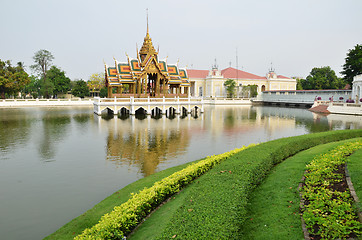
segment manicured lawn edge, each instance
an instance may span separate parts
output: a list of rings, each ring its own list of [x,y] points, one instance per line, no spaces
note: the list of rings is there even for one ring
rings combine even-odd
[[[281,147],[275,142],[279,140],[271,141],[269,146],[265,146],[265,152],[260,152],[260,149],[253,151],[257,154],[259,153],[262,155],[263,159],[268,158],[268,164],[274,165],[282,160],[275,159],[277,155],[283,159],[301,150],[306,149],[310,147],[318,144],[332,141],[336,141],[349,138],[361,136],[362,132],[361,130],[349,130],[345,131],[337,131],[325,133],[313,134],[312,138],[305,136],[301,136],[290,139],[294,140],[289,142],[290,141],[283,140],[285,145],[289,144],[288,148],[287,146]],[[254,168],[258,168],[259,164],[262,169],[259,171],[253,172],[257,174],[261,172],[262,174],[264,167],[259,160],[253,163]],[[263,176],[258,176],[254,182],[256,184],[265,177]],[[132,183],[127,191],[131,189],[136,192],[138,187],[133,187]],[[87,239],[97,239],[97,237],[89,235]],[[297,151],[293,150],[284,152],[284,150],[289,149],[293,149],[293,147],[296,147]],[[302,146],[299,146],[298,140],[302,140],[303,142]],[[253,161],[255,157],[252,156],[252,159],[247,160]],[[244,220],[241,220],[240,223],[241,225]],[[279,150],[280,154],[276,154]],[[122,201],[118,202],[122,204]],[[142,181],[145,179],[138,180]],[[68,238],[62,238],[65,239],[70,239]],[[252,188],[254,186],[249,186]],[[148,186],[150,183],[147,183]],[[254,148],[250,148],[250,150]],[[144,179],[150,178],[148,177]],[[121,193],[123,189],[120,191]],[[78,223],[82,221],[80,220]],[[265,168],[268,169],[268,167]]]
[[[104,215],[99,222],[91,228],[85,229],[82,234],[78,235],[75,239],[122,239],[127,234],[131,232],[139,223],[145,217],[171,195],[177,193],[185,186],[209,170],[214,166],[225,160],[236,153],[249,147],[244,147],[242,148],[233,150],[229,152],[209,157],[194,164],[190,165],[184,169],[173,174],[157,182],[151,187],[143,190],[136,194],[132,194],[132,197],[126,202],[119,206],[115,207],[113,211]]]
[[[153,237],[153,239],[171,239],[174,235],[178,239],[242,239],[241,230],[243,225],[247,218],[247,206],[249,203],[249,197],[254,188],[263,180],[273,166],[296,153],[317,145],[325,143],[338,141],[362,136],[362,130],[349,130],[347,131],[337,131],[320,133],[280,139],[264,143],[236,154],[227,160],[216,166],[197,180],[197,185],[195,182],[187,188],[188,196],[180,208],[174,213],[172,218],[163,232],[159,235]]]
[[[302,196],[308,203],[302,210],[302,215],[308,229],[311,234],[318,235],[325,239],[343,239],[351,237],[351,234],[358,234],[362,226],[357,217],[353,204],[353,200],[348,190],[343,192],[333,187],[342,182],[343,174],[336,173],[339,167],[344,166],[347,160],[347,157],[358,149],[362,148],[362,141],[356,141],[339,146],[329,152],[314,159],[307,167],[307,171],[305,175],[305,185],[302,189]]]
[[[300,194],[298,186],[305,171],[306,165],[310,163],[312,159],[331,150],[337,146],[352,141],[356,141],[356,139],[350,139],[339,142],[335,142],[319,145],[304,151],[300,152],[284,161],[273,168],[266,178],[253,192],[250,197],[247,214],[248,218],[241,228],[243,239],[303,239],[303,230],[301,225],[300,212]]]
[[[356,194],[359,200],[359,202],[355,205],[357,205],[359,212],[360,220],[362,223],[362,149],[360,149],[350,156],[347,160],[347,167],[350,178],[354,188]]]

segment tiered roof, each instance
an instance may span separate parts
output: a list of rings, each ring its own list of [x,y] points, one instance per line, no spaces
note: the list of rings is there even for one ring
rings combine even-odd
[[[173,84],[180,84],[183,86],[190,86],[187,70],[184,68],[179,68],[177,64],[167,64],[167,59],[158,61],[158,53],[153,46],[151,38],[149,34],[148,23],[147,25],[147,32],[142,46],[139,52],[137,52],[137,59],[132,59],[127,56],[129,62],[119,62],[115,59],[115,66],[109,66],[105,64],[106,74],[106,85],[119,85],[123,83],[132,83],[136,81],[141,78],[145,78],[147,73],[154,73],[156,72],[162,75],[163,78],[166,79],[166,83]]]

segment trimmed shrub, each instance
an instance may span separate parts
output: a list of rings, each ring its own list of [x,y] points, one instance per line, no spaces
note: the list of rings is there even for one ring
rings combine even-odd
[[[249,197],[252,192],[265,178],[273,167],[277,164],[301,151],[305,150],[317,145],[362,136],[362,130],[349,130],[345,131],[340,131],[326,132],[274,140],[269,142],[263,143],[236,154],[227,160],[216,166],[209,172],[200,178],[200,183],[191,185],[187,192],[193,191],[192,202],[186,200],[181,208],[174,213],[174,217],[164,231],[154,239],[169,239],[176,234],[178,239],[244,239],[241,229],[246,221],[250,221],[248,211]],[[195,209],[191,213],[187,209]],[[211,188],[208,186],[212,186],[212,191],[207,191]],[[224,171],[232,171],[232,174]]]
[[[345,165],[347,157],[352,153],[362,147],[362,140],[339,146],[328,153],[315,158],[307,167],[307,172],[305,175],[305,185],[302,190],[302,196],[308,203],[303,210],[303,217],[308,229],[311,234],[318,235],[324,239],[345,239],[351,237],[351,234],[358,234],[362,226],[353,208],[353,203],[349,191],[340,191],[334,187],[343,181],[343,175],[335,172],[341,165]]]
[[[233,150],[229,152],[214,156],[207,157],[207,158],[189,166],[182,170],[177,172],[155,183],[151,188],[147,188],[141,191],[137,194],[133,194],[129,200],[123,204],[114,208],[112,212],[104,215],[98,224],[89,229],[85,229],[82,234],[78,235],[75,239],[121,239],[138,225],[142,219],[169,197],[174,194],[180,191],[183,187],[191,182],[196,178],[208,171],[215,165],[225,160],[236,153],[255,145],[254,143],[252,145]]]
[[[230,177],[238,177],[241,179],[235,179],[237,182],[237,186],[224,186],[227,188],[232,187],[238,197],[234,196],[237,202],[238,222],[238,227],[242,225],[246,218],[246,207],[250,191],[254,189],[265,177],[274,165],[295,154],[301,151],[320,144],[362,136],[362,130],[344,130],[338,131],[326,132],[287,138],[272,141],[249,148],[241,153],[246,147],[215,156],[207,157],[207,158],[189,166],[182,170],[171,175],[156,183],[151,187],[145,189],[134,195],[125,203],[117,207],[110,213],[103,216],[99,223],[88,229],[74,239],[122,239],[124,235],[128,234],[143,218],[171,195],[178,192],[181,188],[190,183],[197,177],[203,174],[222,161],[224,166],[233,165],[234,170]],[[230,229],[221,229],[225,232],[225,236],[230,235]],[[216,226],[213,226],[216,234],[220,233]],[[232,156],[231,161],[224,161]],[[215,189],[215,191],[222,191],[222,189]]]

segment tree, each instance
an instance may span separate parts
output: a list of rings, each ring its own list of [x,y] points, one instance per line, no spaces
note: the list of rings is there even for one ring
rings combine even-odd
[[[102,90],[102,94],[104,94],[104,89],[103,92],[102,89],[105,87],[105,78],[104,73],[95,73],[93,74],[92,74],[87,82],[87,84],[90,90],[90,92],[99,92],[100,95]]]
[[[257,96],[258,95],[257,88],[258,88],[257,85],[246,85],[248,86],[243,86],[242,91],[243,98],[244,97],[250,97],[252,98]]]
[[[54,86],[53,82],[52,82],[48,79],[45,80],[45,82],[42,78],[41,81],[40,95],[46,98],[50,98],[54,93]]]
[[[23,63],[19,62],[18,62],[16,67],[12,67],[10,60],[4,61],[3,62],[0,58],[0,97],[4,99],[5,98],[5,94],[14,95],[19,92],[23,90],[26,85],[30,82],[30,79],[28,75],[24,70]]]
[[[309,90],[314,89],[318,90],[325,89],[342,89],[345,85],[346,84],[343,80],[338,78],[333,70],[328,66],[324,67],[318,68],[313,68],[310,73],[307,77],[306,79],[301,79],[300,82],[301,85],[304,90]]]
[[[303,90],[302,84],[301,81],[305,79],[296,78],[292,78],[295,79],[296,79],[297,83],[296,88],[296,90]]]
[[[30,82],[25,86],[24,91],[25,94],[29,94],[34,98],[38,98],[39,94],[40,96],[41,83],[41,79],[38,78],[32,75],[30,77]]]
[[[51,67],[51,63],[54,58],[52,54],[47,50],[38,50],[33,57],[35,64],[30,66],[32,69],[39,74],[43,81],[43,93],[46,98],[48,98],[51,94],[52,90],[47,87],[51,87],[52,83],[47,82],[47,73],[50,67]]]
[[[344,79],[351,87],[352,85],[353,78],[357,75],[362,74],[362,45],[357,44],[354,48],[355,49],[350,49],[345,59],[345,63],[343,66],[343,70],[340,74],[344,75]]]
[[[78,80],[74,82],[73,83],[72,94],[75,96],[83,98],[86,96],[89,96],[89,90],[88,86],[86,82],[82,80]]]
[[[37,72],[43,76],[41,77],[45,80],[48,69],[51,67],[51,63],[54,58],[52,54],[47,50],[38,50],[33,57],[35,64],[30,67],[36,72]]]
[[[108,91],[107,87],[104,87],[100,89],[99,97],[100,96],[102,98],[109,96],[108,95]]]
[[[65,72],[55,66],[53,66],[48,70],[47,75],[47,77],[49,81],[53,84],[53,94],[56,95],[60,93],[65,93],[70,90],[70,80],[67,76],[66,78]]]
[[[99,90],[103,87],[105,86],[105,78],[104,73],[95,73],[90,76],[88,82],[87,80],[88,87],[89,85],[90,90]]]
[[[227,97],[229,98],[233,98],[235,94],[236,84],[235,80],[231,79],[227,79],[224,84],[225,88],[226,86]]]

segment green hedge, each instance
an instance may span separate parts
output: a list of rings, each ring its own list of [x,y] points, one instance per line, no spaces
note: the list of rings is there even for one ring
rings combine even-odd
[[[112,212],[104,215],[98,224],[89,229],[85,229],[83,233],[74,238],[77,239],[122,239],[127,234],[133,230],[141,220],[170,196],[180,191],[185,186],[220,162],[225,160],[236,153],[249,147],[241,147],[243,148],[233,150],[229,152],[214,156],[207,157],[207,158],[189,166],[184,169],[173,174],[155,183],[152,187],[144,189],[137,194],[133,194],[129,200],[123,204],[114,208]]]
[[[337,131],[320,133],[280,139],[264,143],[236,154],[226,161],[214,167],[211,171],[204,175],[198,180],[198,184],[193,184],[188,188],[188,192],[193,191],[188,195],[192,196],[192,202],[185,200],[182,207],[175,212],[171,220],[162,234],[153,239],[169,239],[176,234],[178,239],[243,239],[241,230],[245,221],[250,221],[247,210],[250,194],[254,189],[265,177],[274,166],[289,157],[301,151],[320,144],[358,137],[362,136],[362,130],[349,130],[347,131]],[[231,171],[233,174],[228,174],[220,173],[225,170]],[[195,209],[189,213],[188,209]],[[212,192],[207,190],[212,188]]]
[[[134,195],[130,200],[114,209],[114,211],[103,216],[99,223],[88,229],[74,239],[122,239],[124,235],[128,234],[143,218],[167,198],[178,191],[183,187],[191,182],[195,178],[206,172],[215,165],[245,148],[208,158],[175,173],[164,179],[156,183],[150,188],[145,189],[139,193]],[[247,198],[251,190],[264,179],[265,176],[274,165],[302,150],[324,143],[362,136],[362,130],[349,130],[345,131],[337,131],[313,134],[271,141],[249,149],[248,152],[253,153],[247,165],[244,160],[243,168],[239,169],[241,179],[236,183],[240,186],[237,193],[240,197],[237,204],[239,217],[238,219],[241,226],[244,220],[245,222]],[[241,153],[234,155],[233,159],[243,161],[243,159],[237,159],[236,155]],[[234,171],[231,175],[235,176]]]
[[[345,164],[348,156],[358,149],[362,148],[362,141],[357,141],[339,146],[329,152],[314,159],[307,167],[307,172],[305,175],[305,185],[302,190],[302,196],[308,203],[303,210],[303,217],[309,232],[315,235],[319,235],[324,239],[345,239],[351,237],[351,234],[359,234],[362,227],[354,210],[353,205],[353,200],[350,195],[349,191],[342,192],[332,186],[343,181],[343,175],[336,172],[340,166]]]

